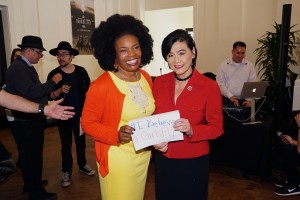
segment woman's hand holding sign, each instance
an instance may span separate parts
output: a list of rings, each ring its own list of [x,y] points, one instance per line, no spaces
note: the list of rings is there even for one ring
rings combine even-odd
[[[168,142],[164,142],[160,143],[152,146],[157,150],[162,152],[166,152],[168,149]]]
[[[189,120],[184,118],[179,118],[181,119],[176,120],[174,123],[173,127],[175,131],[179,131],[186,134],[188,137],[192,137],[193,132]]]
[[[126,125],[125,125],[121,127],[120,128],[118,134],[118,142],[121,143],[126,143],[130,141],[131,139],[131,135],[134,133],[132,132],[136,130],[130,126]]]

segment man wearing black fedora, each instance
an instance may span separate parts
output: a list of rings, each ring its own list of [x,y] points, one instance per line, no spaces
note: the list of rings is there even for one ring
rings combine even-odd
[[[54,193],[48,193],[44,188],[42,182],[43,157],[44,129],[46,118],[42,115],[32,114],[11,110],[15,120],[11,122],[11,128],[15,138],[21,159],[21,166],[24,185],[24,191],[28,193],[28,199],[33,200],[44,200],[57,199],[57,195]],[[43,56],[43,51],[47,50],[43,47],[42,38],[35,36],[27,35],[22,38],[22,43],[18,45],[21,49],[21,55],[17,57],[15,61],[11,64],[6,73],[6,91],[37,103],[41,105],[46,105],[48,102],[48,95],[54,87],[62,78],[61,74],[56,74],[49,80],[42,84],[39,79],[38,74],[32,64],[37,64]]]
[[[87,164],[85,152],[86,147],[85,140],[85,134],[80,134],[80,119],[85,99],[86,93],[90,84],[90,79],[86,70],[80,66],[72,64],[72,59],[80,53],[75,49],[66,41],[61,41],[56,48],[51,49],[49,52],[51,55],[56,56],[59,66],[50,72],[47,79],[51,79],[55,74],[60,73],[62,76],[62,80],[54,88],[50,95],[49,94],[50,99],[55,99],[64,98],[63,105],[72,105],[75,109],[75,115],[73,118],[66,121],[58,120],[58,128],[61,141],[62,170],[63,173],[61,183],[62,187],[66,187],[71,185],[71,177],[73,170],[72,145],[72,134],[74,136],[76,147],[77,163],[80,172],[90,176],[95,174],[94,170],[90,168]]]

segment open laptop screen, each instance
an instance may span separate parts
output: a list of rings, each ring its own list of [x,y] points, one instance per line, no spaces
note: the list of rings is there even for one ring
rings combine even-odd
[[[268,85],[268,82],[266,81],[259,81],[255,82],[245,82],[242,89],[241,96],[237,98],[242,99],[259,99],[263,97],[265,93],[266,89]]]

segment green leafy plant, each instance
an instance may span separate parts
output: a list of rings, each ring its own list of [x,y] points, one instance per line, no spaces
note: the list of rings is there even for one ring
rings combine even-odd
[[[267,101],[266,99],[267,111],[273,110],[274,106],[274,102],[276,101],[276,93],[277,85],[279,74],[279,66],[280,48],[281,28],[281,24],[276,23],[273,26],[275,30],[274,32],[267,31],[261,38],[257,40],[259,47],[254,50],[257,55],[255,65],[258,66],[258,75],[260,75],[260,79],[264,81],[270,82],[266,92]],[[288,51],[287,62],[287,78],[290,78],[293,73],[290,68],[290,66],[297,65],[298,63],[297,57],[294,57],[295,49],[299,46],[300,42],[299,34],[299,30],[294,31],[292,30],[296,25],[290,26],[289,37]]]

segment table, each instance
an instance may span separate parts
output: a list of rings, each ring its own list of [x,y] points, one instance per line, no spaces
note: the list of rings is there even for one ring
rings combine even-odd
[[[210,160],[212,164],[222,165],[235,168],[238,168],[242,170],[248,170],[256,173],[256,176],[260,179],[266,178],[271,175],[272,147],[272,130],[273,116],[267,116],[262,119],[262,123],[254,124],[250,124],[244,125],[239,122],[227,119],[224,115],[224,134],[217,139],[210,142],[211,148]]]

